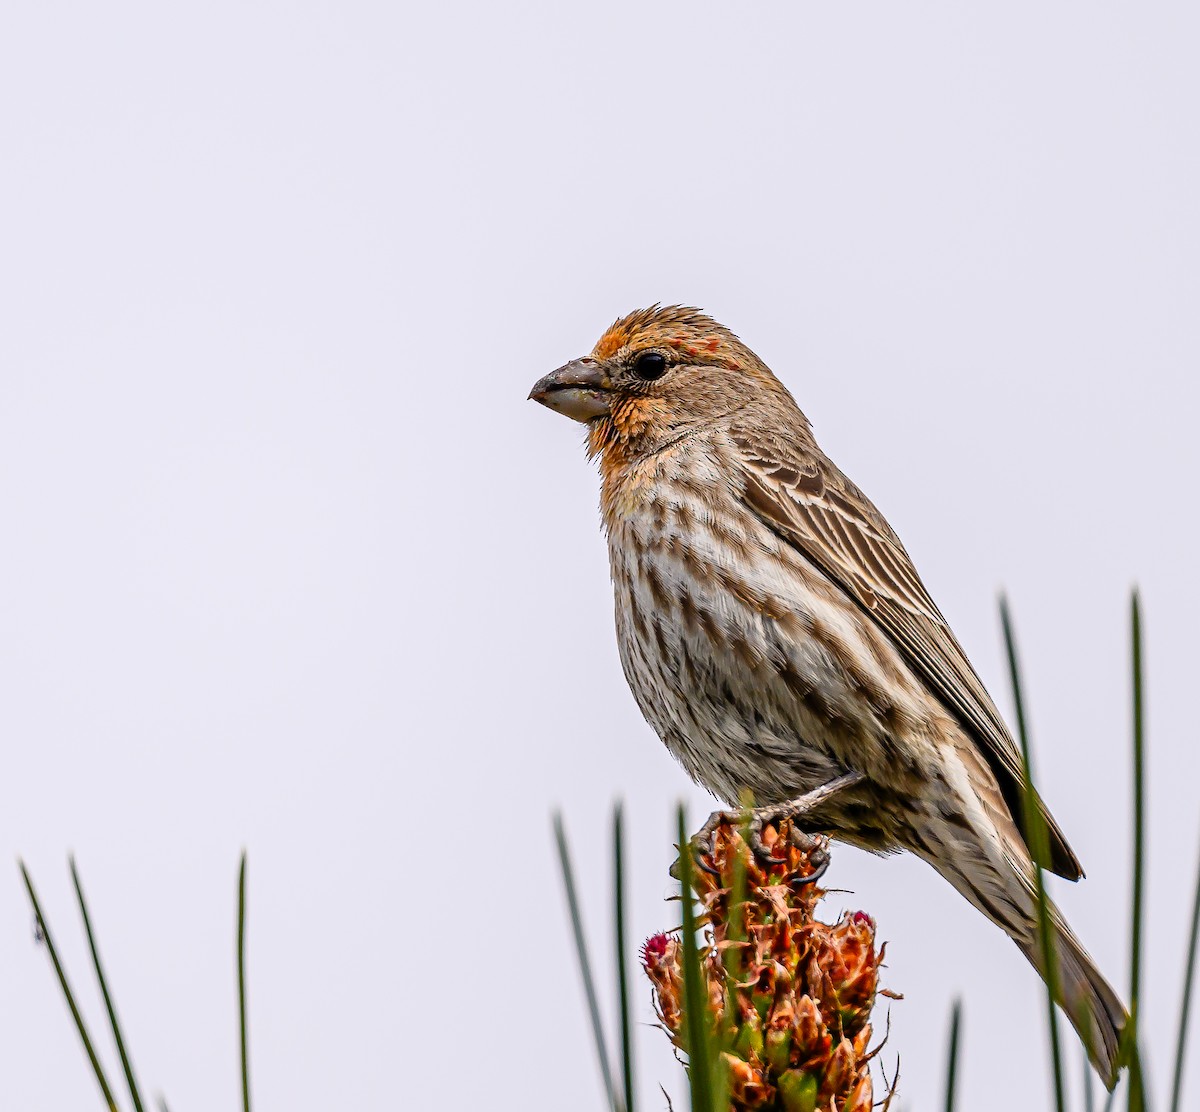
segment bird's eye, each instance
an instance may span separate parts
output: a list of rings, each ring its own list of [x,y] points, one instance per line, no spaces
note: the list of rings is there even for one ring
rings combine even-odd
[[[666,373],[667,367],[666,359],[661,353],[654,351],[644,351],[637,356],[632,365],[632,372],[638,378],[645,381],[653,381],[659,379]]]

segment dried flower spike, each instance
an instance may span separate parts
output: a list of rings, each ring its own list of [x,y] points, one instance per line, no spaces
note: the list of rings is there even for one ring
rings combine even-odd
[[[873,1100],[869,1063],[870,1015],[875,1000],[882,947],[876,948],[876,922],[863,911],[848,912],[832,925],[819,921],[812,914],[824,891],[806,879],[816,872],[813,860],[829,853],[825,839],[816,839],[809,850],[792,844],[787,821],[764,828],[763,840],[778,860],[774,863],[758,860],[734,824],[719,825],[693,879],[706,930],[702,961],[707,983],[707,1019],[718,1044],[730,1112],[752,1109],[768,1112],[870,1112]],[[673,935],[657,934],[642,949],[642,962],[652,983],[658,1015],[676,1047],[687,1052],[683,1014],[682,942]]]

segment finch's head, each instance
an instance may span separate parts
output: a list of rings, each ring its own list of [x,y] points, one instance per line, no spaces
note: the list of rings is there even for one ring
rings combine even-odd
[[[594,453],[636,454],[661,447],[698,426],[711,422],[760,398],[769,396],[790,401],[790,396],[766,366],[731,331],[694,308],[654,306],[619,319],[604,334],[589,355],[570,362],[535,383],[529,398],[589,426],[589,446]]]

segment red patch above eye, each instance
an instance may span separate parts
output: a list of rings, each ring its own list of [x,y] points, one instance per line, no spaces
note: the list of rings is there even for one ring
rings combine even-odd
[[[719,338],[715,336],[710,338],[705,345],[706,350],[710,352],[716,351],[719,345]]]

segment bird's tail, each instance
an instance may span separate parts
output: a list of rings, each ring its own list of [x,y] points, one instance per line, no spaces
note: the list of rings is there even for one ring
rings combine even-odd
[[[1125,1007],[1073,933],[1056,906],[1049,905],[1057,999],[1087,1049],[1090,1059],[1110,1091],[1114,1087],[1120,1065],[1121,1033],[1129,1017]],[[1019,946],[1045,980],[1046,964],[1036,932],[1032,943],[1018,942]]]
[[[963,807],[956,824],[949,821],[943,811],[925,816],[926,825],[917,850],[964,896],[1011,937],[1044,979],[1047,967],[1039,940],[1039,916],[1034,863],[993,777],[972,746],[957,750],[967,779],[959,797]],[[1048,901],[1055,995],[1088,1052],[1091,1061],[1111,1092],[1121,1066],[1122,1032],[1130,1017],[1121,1001],[1094,964],[1056,906]]]
[[[1054,982],[1055,996],[1088,1051],[1089,1057],[1108,1089],[1114,1088],[1120,1066],[1121,1033],[1129,1017],[1125,1008],[1072,931],[1057,907],[1048,899],[1049,922],[1055,973]],[[986,868],[978,857],[966,869],[943,862],[940,869],[957,889],[1011,936],[1045,981],[1047,965],[1040,946],[1038,909],[1032,862],[1013,853],[999,869],[993,859]]]
[[[1045,980],[1046,966],[1039,941],[1039,918],[1033,866],[1014,824],[995,822],[992,829],[998,837],[975,838],[946,827],[928,842],[950,846],[954,851],[931,855],[925,845],[926,858],[964,896],[1011,937]],[[1113,1089],[1120,1065],[1121,1035],[1129,1014],[1052,902],[1048,903],[1055,974],[1054,982],[1056,998],[1082,1040],[1095,1067],[1109,1089]]]

